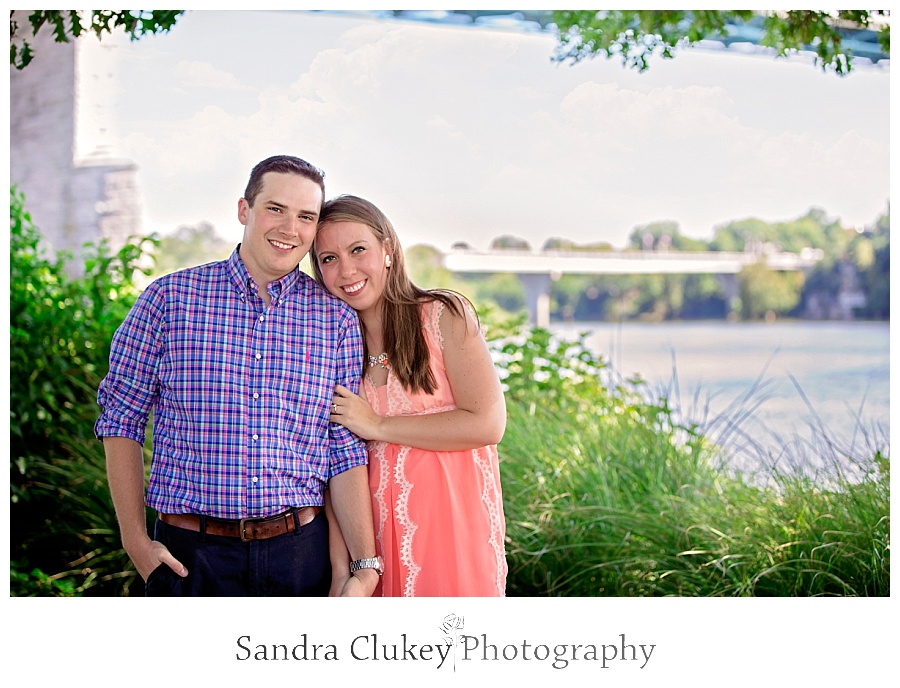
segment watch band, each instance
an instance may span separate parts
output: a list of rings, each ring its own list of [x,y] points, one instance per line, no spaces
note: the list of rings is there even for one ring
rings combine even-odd
[[[379,556],[355,560],[350,563],[350,573],[352,574],[362,569],[366,569],[368,568],[375,569],[379,576],[383,574],[383,559]]]

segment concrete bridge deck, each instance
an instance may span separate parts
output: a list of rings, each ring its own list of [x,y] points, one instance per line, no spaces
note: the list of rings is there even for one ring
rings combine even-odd
[[[599,251],[560,251],[500,250],[482,251],[456,249],[444,255],[444,266],[454,272],[503,272],[523,274],[734,274],[764,258],[769,268],[775,270],[802,270],[812,267],[823,255],[820,249],[804,249],[800,254],[781,252],[695,252],[627,250]]]

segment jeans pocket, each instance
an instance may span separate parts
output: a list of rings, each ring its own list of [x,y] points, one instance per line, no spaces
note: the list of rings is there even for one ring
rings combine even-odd
[[[179,576],[166,564],[162,563],[155,568],[151,573],[148,578],[145,585],[145,596],[150,597],[182,596],[182,583],[183,579]]]

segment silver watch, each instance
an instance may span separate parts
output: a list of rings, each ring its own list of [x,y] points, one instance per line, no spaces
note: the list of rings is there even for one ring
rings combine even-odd
[[[379,556],[374,557],[357,559],[351,562],[349,567],[351,575],[362,569],[373,569],[381,576],[384,571],[383,557]]]

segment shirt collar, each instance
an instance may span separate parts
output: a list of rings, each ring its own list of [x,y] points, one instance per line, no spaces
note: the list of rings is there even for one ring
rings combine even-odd
[[[226,267],[229,277],[240,294],[258,294],[258,285],[249,273],[239,254],[241,244],[238,244],[226,262]],[[288,293],[299,280],[300,271],[299,266],[286,275],[272,283],[271,292],[272,297],[276,299]]]

